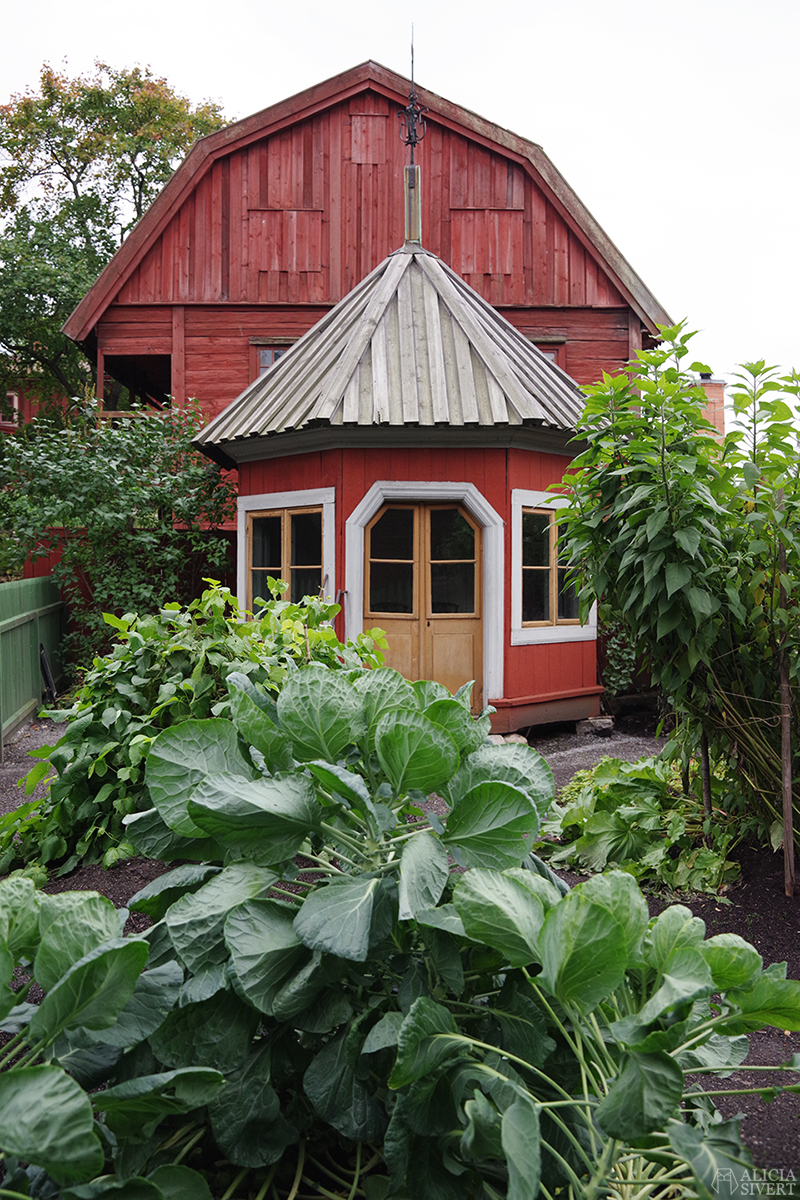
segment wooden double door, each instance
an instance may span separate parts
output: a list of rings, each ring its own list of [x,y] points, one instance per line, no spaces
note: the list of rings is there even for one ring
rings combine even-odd
[[[482,701],[482,628],[481,605],[482,558],[481,528],[461,506],[454,504],[420,503],[387,503],[367,526],[365,541],[365,627],[377,625],[385,629],[389,645],[386,661],[410,680],[435,679],[453,693],[464,683],[474,679],[473,710],[480,709]]]

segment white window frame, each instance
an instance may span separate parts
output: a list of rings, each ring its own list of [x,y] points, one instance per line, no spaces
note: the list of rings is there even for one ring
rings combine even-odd
[[[363,630],[364,606],[365,530],[372,517],[388,502],[441,502],[454,501],[462,504],[483,530],[483,654],[484,704],[503,697],[504,669],[504,521],[473,484],[468,482],[395,481],[382,480],[375,482],[347,520],[345,528],[345,564],[347,587],[345,594],[345,636],[350,639]]]
[[[524,509],[556,509],[564,507],[569,503],[568,498],[551,493],[524,489],[511,489],[511,645],[527,645],[595,640],[597,636],[597,618],[596,605],[593,605],[586,624],[556,624],[544,626],[523,625],[522,618],[522,515]]]
[[[247,558],[247,518],[250,513],[280,509],[322,508],[322,573],[326,599],[333,600],[336,596],[335,565],[335,487],[323,488],[240,496],[238,500],[237,542],[237,591],[240,607],[246,608],[248,563]]]

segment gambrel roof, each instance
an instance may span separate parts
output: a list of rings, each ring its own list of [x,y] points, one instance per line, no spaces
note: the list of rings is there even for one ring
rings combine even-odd
[[[440,259],[414,243],[408,243],[385,260],[198,435],[194,444],[224,463],[280,452],[281,436],[303,430],[416,427],[421,430],[532,426],[563,432],[573,430],[584,403],[579,387]]]
[[[364,172],[388,171],[386,188],[394,185],[386,149],[387,120],[356,101],[367,94],[376,97],[387,113],[405,105],[410,81],[369,61],[199,140],[68,320],[63,331],[80,344],[91,344],[98,324],[111,305],[228,303],[253,304],[297,299],[302,303],[335,303],[359,281],[359,272],[347,277],[336,236],[326,224],[343,220],[343,208],[367,204],[367,190],[355,205],[341,173],[341,147],[318,127],[320,118],[349,102],[347,162],[364,164]],[[447,222],[447,246],[427,241],[495,305],[628,304],[650,335],[671,319],[539,146],[421,88],[416,88],[419,101],[428,107],[429,135],[421,150],[430,156],[436,138],[451,137],[458,143],[447,160],[448,209],[425,220]],[[295,271],[307,273],[297,298],[276,293],[287,254]],[[359,208],[385,239],[383,199],[369,191],[369,209]],[[493,273],[515,281],[491,296]],[[256,161],[255,149],[268,141],[275,159]],[[535,231],[533,250],[523,249],[522,229]],[[363,274],[393,246],[391,240],[366,264]],[[545,284],[538,255],[554,277]],[[323,184],[327,171],[337,172],[335,194],[331,180]],[[341,126],[330,126],[331,138],[341,137]],[[486,264],[476,267],[480,245]],[[482,269],[485,284],[470,273]],[[431,171],[429,187],[440,188]]]

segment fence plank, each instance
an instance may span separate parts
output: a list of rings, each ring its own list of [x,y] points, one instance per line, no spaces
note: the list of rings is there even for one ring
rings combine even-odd
[[[51,577],[0,583],[0,762],[3,758],[4,746],[8,739],[31,713],[41,705],[43,690],[40,667],[40,644],[44,645],[55,679],[59,680],[63,674],[60,653],[63,629],[64,607],[59,595],[59,589]]]

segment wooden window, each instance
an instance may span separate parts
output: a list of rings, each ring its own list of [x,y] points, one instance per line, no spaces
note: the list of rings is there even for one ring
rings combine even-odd
[[[288,597],[294,602],[301,600],[303,596],[320,594],[324,586],[323,573],[323,535],[322,507],[297,509],[281,509],[263,512],[251,512],[247,514],[247,607],[251,612],[256,598],[271,599],[268,578],[281,579],[287,586]]]
[[[263,375],[273,364],[287,352],[288,347],[262,347],[259,348],[259,377]]]
[[[574,587],[566,583],[566,568],[558,554],[558,527],[555,511],[522,508],[522,626],[578,625],[579,621],[577,595]]]

